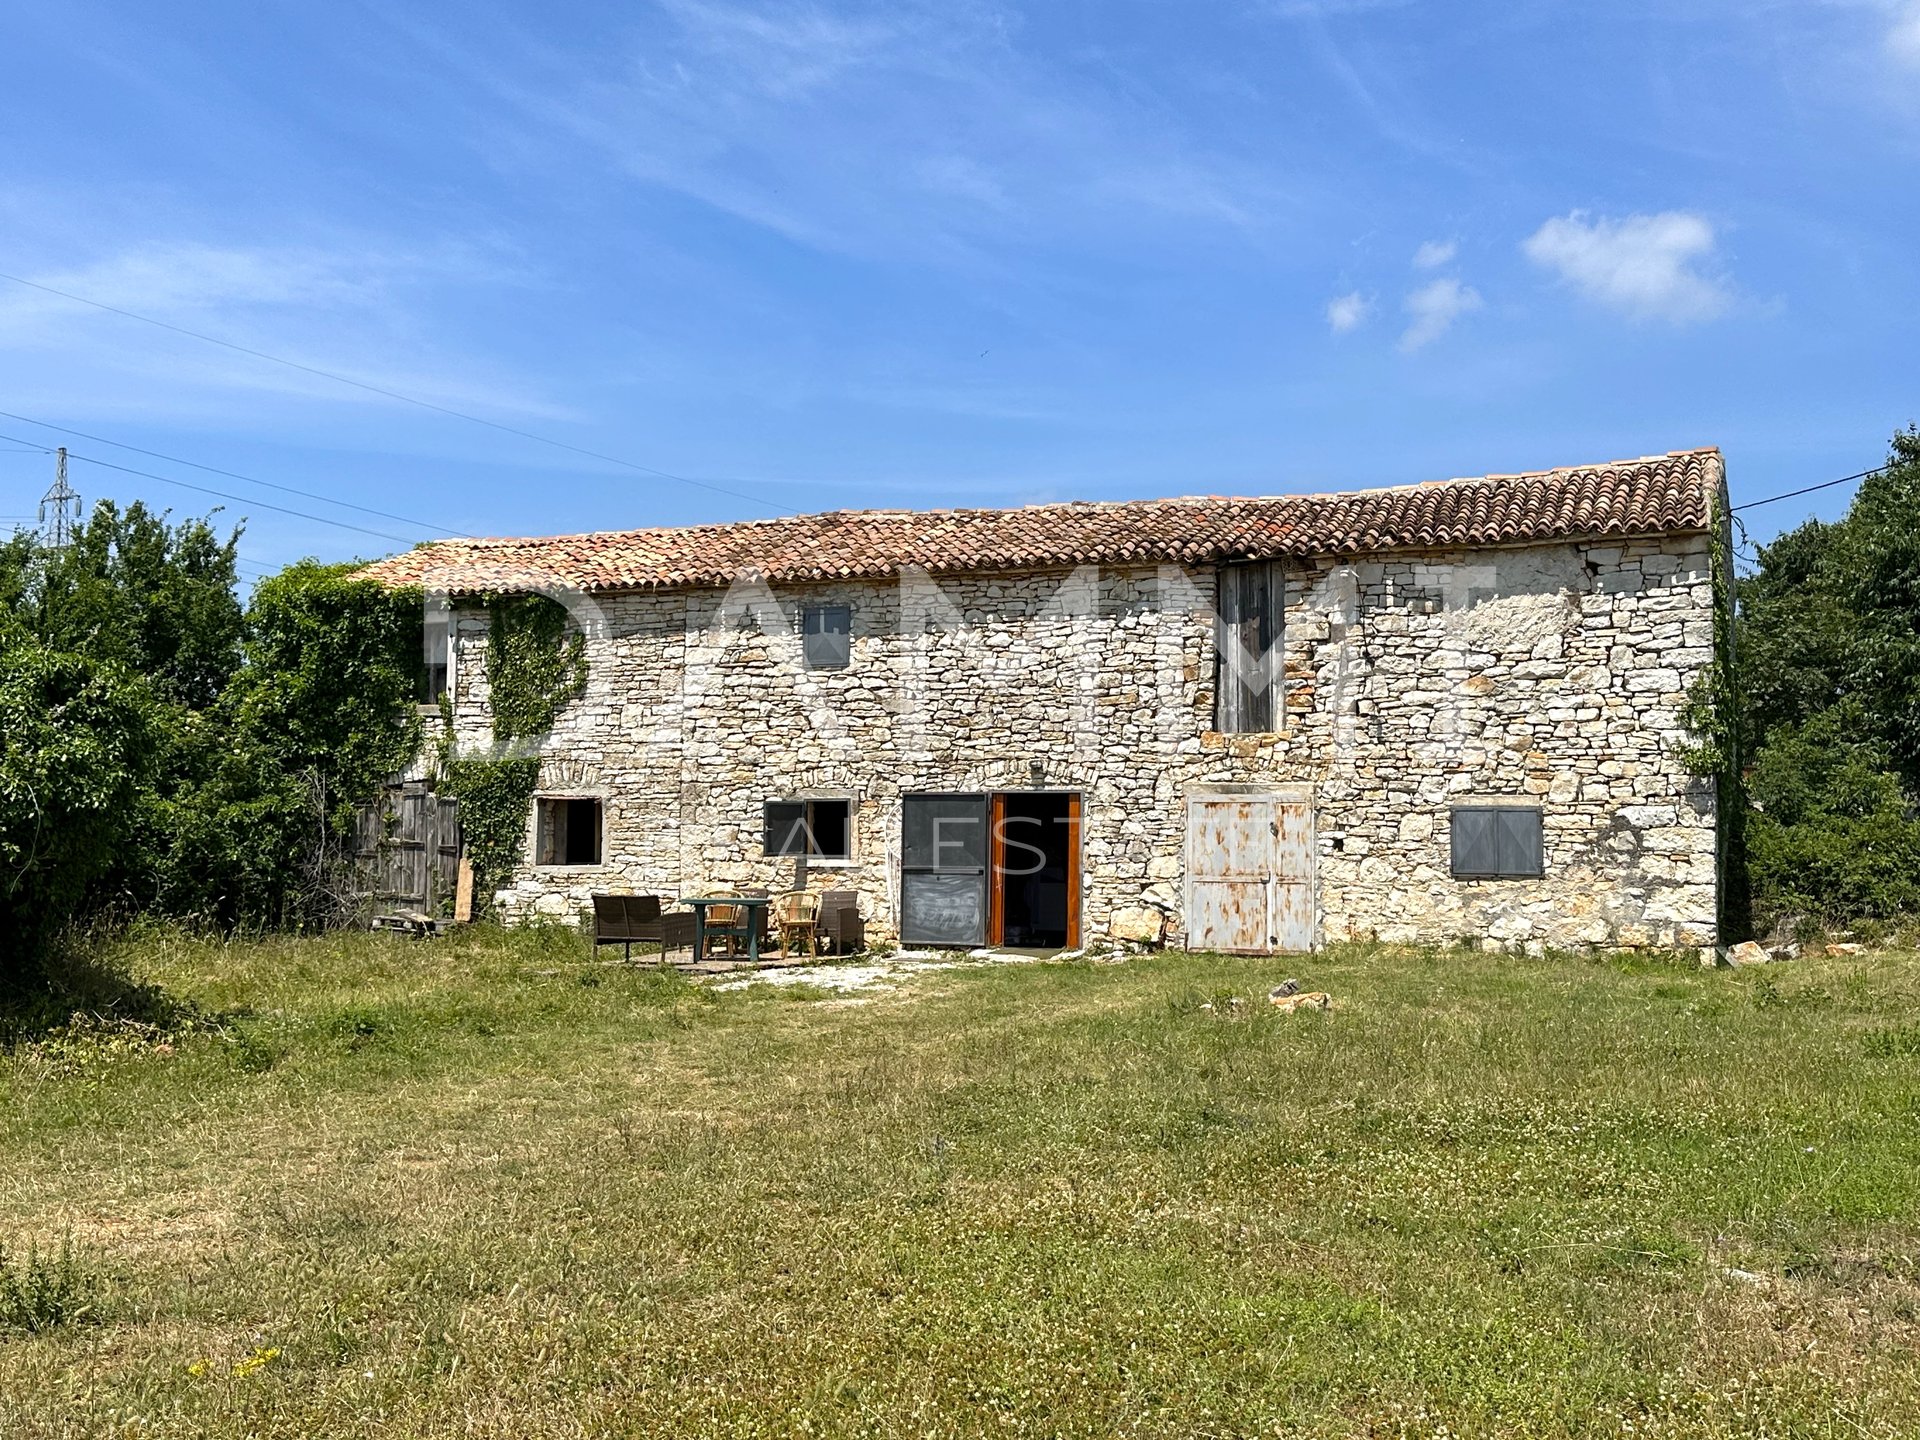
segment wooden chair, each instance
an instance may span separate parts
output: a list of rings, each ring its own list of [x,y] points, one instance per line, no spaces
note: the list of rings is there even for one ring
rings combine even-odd
[[[623,944],[625,958],[630,960],[632,943],[659,943],[663,940],[661,903],[659,897],[652,895],[616,895],[596,894],[591,897],[594,911],[594,946]]]
[[[827,940],[834,954],[841,955],[855,953],[866,948],[864,924],[860,914],[858,892],[850,890],[827,891],[822,895],[817,932]]]
[[[804,941],[810,954],[818,958],[818,923],[821,903],[819,897],[806,891],[792,891],[781,896],[776,903],[778,914],[776,922],[779,932],[780,951],[783,959],[788,955],[790,942]]]
[[[710,953],[716,944],[723,946],[725,954],[730,957],[740,954],[741,942],[745,937],[745,924],[751,908],[739,905],[713,904],[706,909],[706,942]],[[728,898],[724,893],[717,898]],[[700,955],[697,959],[708,958]]]

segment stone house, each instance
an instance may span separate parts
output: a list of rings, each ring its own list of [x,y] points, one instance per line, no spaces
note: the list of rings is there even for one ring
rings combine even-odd
[[[491,744],[485,594],[536,590],[560,600],[586,638],[586,688],[537,744],[541,772],[520,868],[494,899],[506,917],[578,915],[595,891],[688,894],[742,886],[855,889],[872,936],[910,944],[1072,946],[1117,939],[1261,953],[1356,938],[1542,946],[1715,944],[1720,856],[1712,787],[1684,764],[1684,692],[1715,657],[1717,607],[1727,603],[1714,540],[1727,515],[1721,455],[1707,449],[1594,466],[1328,495],[1059,504],[1000,510],[869,511],[548,538],[438,542],[379,563],[372,574],[445,597],[436,658],[463,750]]]

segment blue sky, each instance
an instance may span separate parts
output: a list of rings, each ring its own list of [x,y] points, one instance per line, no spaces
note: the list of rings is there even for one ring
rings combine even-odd
[[[1605,5],[1418,0],[1082,0],[783,4],[701,0],[598,6],[201,3],[188,7],[15,0],[0,22],[11,67],[0,101],[0,271],[710,486],[600,463],[0,281],[0,410],[471,533],[546,533],[836,508],[1320,490],[1576,463],[1711,443],[1725,448],[1737,502],[1876,464],[1892,429],[1920,416],[1920,0],[1621,0]],[[397,543],[234,502],[250,567],[388,551]],[[432,533],[70,438],[75,450],[416,540]],[[75,462],[79,490],[200,512],[205,495]],[[0,439],[0,516],[31,514],[51,464]],[[1845,490],[1749,513],[1755,536],[1844,505]],[[7,419],[0,433],[58,444],[55,433]]]

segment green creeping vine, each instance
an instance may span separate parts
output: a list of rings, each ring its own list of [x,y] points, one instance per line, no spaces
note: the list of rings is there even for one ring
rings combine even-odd
[[[474,868],[476,903],[480,908],[521,861],[528,819],[541,765],[537,753],[527,753],[570,703],[584,694],[587,676],[584,635],[567,632],[567,612],[560,604],[540,595],[486,595],[489,616],[488,669],[497,757],[459,757],[454,746],[452,708],[443,696],[438,768],[446,791],[458,799],[466,852]]]
[[[1678,752],[1691,773],[1714,779],[1718,837],[1716,863],[1720,881],[1717,926],[1723,943],[1744,937],[1751,928],[1751,897],[1746,872],[1744,828],[1747,800],[1743,778],[1743,721],[1736,665],[1737,581],[1733,565],[1731,516],[1724,484],[1717,495],[1710,535],[1710,572],[1713,591],[1713,658],[1687,692],[1679,718],[1695,739]]]
[[[488,666],[496,741],[538,737],[550,729],[565,706],[584,694],[587,674],[584,634],[567,634],[568,614],[560,604],[541,595],[488,595],[489,620]]]

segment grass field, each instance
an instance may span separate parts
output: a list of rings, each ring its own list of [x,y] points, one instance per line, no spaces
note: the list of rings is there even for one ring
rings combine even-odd
[[[1182,956],[935,972],[889,993],[836,997],[810,987],[713,993],[670,975],[597,964],[572,937],[476,932],[428,946],[363,937],[232,945],[153,936],[120,947],[124,964],[217,1020],[163,1034],[58,1034],[0,1057],[0,1235],[12,1274],[70,1233],[86,1316],[36,1332],[0,1328],[0,1436],[1130,1435],[1899,1435],[1920,1432],[1920,957],[1879,955],[1719,973],[1662,964],[1355,950],[1286,962]],[[1275,1015],[1260,999],[1289,970],[1339,999],[1332,1015]]]

